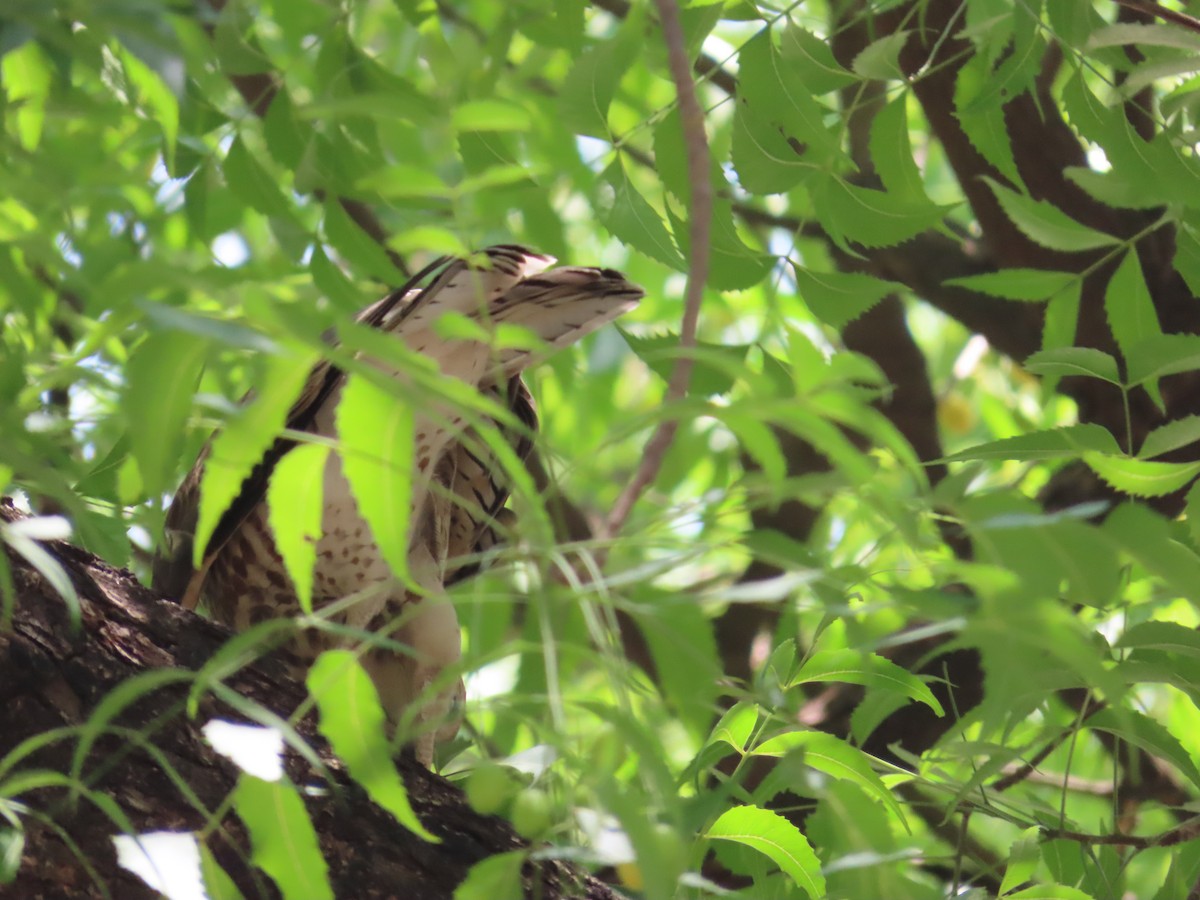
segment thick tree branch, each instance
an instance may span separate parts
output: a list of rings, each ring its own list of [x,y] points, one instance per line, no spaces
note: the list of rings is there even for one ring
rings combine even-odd
[[[196,717],[187,716],[188,670],[200,670],[231,636],[226,630],[148,592],[127,572],[115,570],[83,551],[59,542],[44,545],[63,567],[80,597],[80,623],[72,623],[68,608],[46,579],[21,558],[8,554],[18,597],[11,630],[0,634],[0,760],[27,741],[58,733],[60,739],[31,746],[5,775],[10,780],[37,772],[70,773],[82,727],[114,690],[140,675],[177,670],[182,678],[138,696],[110,721],[82,761],[83,799],[73,798],[68,786],[33,787],[14,797],[27,807],[24,857],[11,896],[61,898],[149,898],[158,895],[117,865],[111,837],[122,831],[104,812],[118,807],[137,833],[166,830],[199,834],[248,899],[276,895],[267,878],[252,866],[244,828],[226,805],[239,773],[208,746],[200,728],[214,717],[245,721],[245,715],[208,692],[202,693]],[[340,763],[328,754],[307,717],[296,724],[297,734],[320,754],[318,767],[289,750],[284,766],[293,784],[317,789],[304,795],[336,896],[449,900],[472,864],[492,854],[520,850],[526,846],[502,820],[473,813],[458,790],[407,755],[397,761],[418,818],[443,841],[432,845],[406,830],[344,777]],[[280,663],[268,657],[222,677],[221,684],[250,704],[285,720],[307,695]],[[525,889],[530,897],[614,899],[608,887],[562,864],[529,862],[525,869]],[[0,505],[0,523],[21,517],[6,502]],[[86,800],[95,794],[105,806]]]

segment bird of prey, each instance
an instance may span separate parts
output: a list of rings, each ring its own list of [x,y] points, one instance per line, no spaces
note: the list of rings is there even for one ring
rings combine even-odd
[[[459,723],[451,713],[462,703],[461,681],[429,697],[423,696],[442,671],[460,660],[460,634],[454,607],[440,595],[443,587],[474,572],[479,554],[497,541],[494,529],[509,495],[503,472],[459,412],[417,397],[414,402],[414,445],[407,562],[416,591],[395,577],[357,508],[337,451],[330,453],[324,472],[322,517],[313,582],[314,609],[353,596],[333,619],[349,627],[385,635],[407,653],[378,642],[361,656],[393,724],[418,698],[424,704],[417,716],[426,729],[417,739],[417,756],[428,766],[436,739],[452,737]],[[441,337],[435,325],[445,313],[457,313],[476,321],[487,333],[503,323],[524,326],[552,348],[567,346],[633,307],[644,294],[619,272],[601,267],[552,267],[554,259],[516,245],[496,245],[466,259],[439,259],[397,290],[360,312],[358,321],[394,336],[413,352],[434,360],[442,372],[496,399],[513,414],[500,432],[522,459],[529,452],[538,417],[519,373],[536,359],[528,349],[497,348],[478,339]],[[211,441],[179,488],[166,517],[165,538],[153,570],[153,588],[193,608],[202,599],[215,618],[238,631],[265,620],[300,613],[298,597],[270,534],[265,496],[272,470],[296,442],[280,437],[252,471],[206,545],[200,566],[192,565],[201,480]],[[316,365],[288,416],[286,428],[337,440],[336,412],[347,374],[327,361]],[[299,637],[292,648],[303,664],[341,640],[324,631]]]

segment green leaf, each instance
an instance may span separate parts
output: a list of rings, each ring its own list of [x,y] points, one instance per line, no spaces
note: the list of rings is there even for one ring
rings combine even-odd
[[[323,487],[326,463],[330,447],[308,443],[295,448],[285,455],[272,472],[267,494],[269,521],[275,546],[282,558],[302,608],[307,613],[312,613],[312,592],[317,543],[321,536]]]
[[[1062,885],[1040,885],[1021,890],[1015,893],[1004,895],[1009,900],[1094,900],[1093,896],[1076,888]]]
[[[1138,561],[1147,571],[1164,580],[1182,596],[1200,600],[1200,558],[1193,550],[1176,539],[1168,522],[1142,504],[1126,503],[1119,506],[1104,520],[1101,531],[1113,539],[1117,546]]]
[[[1120,104],[1110,107],[1102,103],[1091,93],[1081,72],[1069,79],[1062,91],[1062,101],[1073,126],[1088,139],[1102,146],[1116,175],[1147,202],[1157,205],[1184,203],[1193,207],[1200,205],[1200,182],[1192,161],[1183,157],[1174,143],[1175,135],[1169,131],[1160,132],[1154,140],[1147,142],[1134,131]]]
[[[664,696],[677,711],[684,726],[699,739],[705,737],[711,725],[712,713],[718,702],[721,673],[717,662],[718,654],[711,621],[695,598],[689,596],[655,592],[646,603],[638,605],[635,617],[649,647]]]
[[[735,226],[731,202],[718,197],[714,202],[713,215],[710,232],[710,267],[708,285],[719,290],[741,290],[759,284],[776,262],[774,257],[753,250],[744,243]],[[677,216],[669,203],[667,209],[676,244],[685,257],[690,253],[689,229],[686,217]]]
[[[1200,441],[1200,416],[1188,415],[1160,426],[1147,435],[1137,455],[1143,459],[1150,459]]]
[[[1080,458],[1087,450],[1115,454],[1120,452],[1116,441],[1108,430],[1096,424],[1082,424],[1043,431],[1039,431],[978,445],[944,458],[941,462],[951,462],[982,459],[1036,461],[1063,458]]]
[[[1184,224],[1175,231],[1175,251],[1173,259],[1174,268],[1180,275],[1195,296],[1200,296],[1200,242],[1191,228]]]
[[[562,84],[559,93],[560,126],[578,134],[609,139],[608,111],[621,79],[637,57],[642,42],[640,26],[641,14],[629,17],[615,38],[588,49],[578,57]]]
[[[381,553],[398,577],[405,578],[408,572],[407,556],[414,459],[414,415],[412,407],[364,376],[351,374],[343,389],[336,416],[342,470],[351,487],[359,512],[367,522]]]
[[[840,65],[834,57],[829,41],[805,29],[789,18],[786,26],[780,34],[779,54],[785,71],[795,73],[814,95],[826,94],[854,83],[858,80]]]
[[[753,755],[778,757],[789,756],[802,757],[803,763],[838,779],[852,782],[883,804],[907,827],[905,816],[899,804],[872,767],[872,758],[859,749],[832,735],[814,731],[791,731],[771,738],[754,748]]]
[[[528,112],[521,106],[514,102],[491,98],[467,101],[452,108],[450,116],[451,127],[459,131],[528,131],[532,126],[532,121]]]
[[[329,258],[320,244],[316,244],[313,248],[309,264],[310,273],[314,283],[321,293],[337,307],[350,313],[357,312],[363,305],[363,296],[352,282]]]
[[[1081,347],[1062,347],[1036,352],[1025,361],[1025,368],[1036,374],[1059,376],[1074,376],[1095,377],[1115,385],[1120,385],[1120,377],[1116,360],[1108,354],[1093,348]]]
[[[1083,167],[1068,167],[1063,170],[1066,177],[1100,202],[1119,209],[1152,209],[1162,205],[1162,200],[1152,194],[1148,194],[1132,182],[1120,171],[1099,172]]]
[[[1185,505],[1187,525],[1194,546],[1200,546],[1200,480],[1188,490]]]
[[[0,829],[0,885],[11,884],[15,879],[19,870],[25,844],[25,832],[16,828],[5,827]]]
[[[5,115],[11,118],[18,140],[25,151],[32,153],[40,144],[45,118],[45,108],[53,81],[52,62],[38,41],[29,40],[20,46],[9,50],[0,57],[0,84],[4,89],[7,109]]]
[[[252,861],[271,877],[286,900],[333,900],[334,895],[329,882],[327,865],[321,854],[317,835],[303,803],[294,787],[286,781],[268,782],[243,773],[232,796],[234,808],[248,830],[252,845]]]
[[[1200,463],[1172,463],[1148,461],[1093,452],[1083,454],[1083,461],[1108,484],[1115,489],[1136,497],[1148,497],[1163,496],[1181,489],[1191,482],[1200,472]]]
[[[825,880],[820,870],[820,863],[804,835],[789,821],[775,812],[752,806],[742,806],[727,810],[709,828],[705,836],[710,839],[730,841],[753,848],[768,857],[814,900],[820,900],[825,894]]]
[[[939,717],[945,714],[942,706],[927,686],[921,679],[887,659],[876,654],[852,649],[819,651],[806,659],[798,672],[786,687],[815,682],[837,682],[858,684],[900,695],[929,706]]]
[[[300,164],[309,139],[301,128],[297,119],[294,105],[284,85],[276,85],[276,92],[263,122],[263,134],[268,151],[278,164],[293,172]]]
[[[1153,649],[1185,656],[1200,660],[1200,633],[1193,628],[1183,626],[1174,622],[1152,620],[1135,625],[1125,631],[1114,645],[1120,648]]]
[[[1136,252],[1131,251],[1126,253],[1120,265],[1109,281],[1105,294],[1105,308],[1110,328],[1115,339],[1124,354],[1145,340],[1162,334],[1153,299],[1146,284]]]
[[[201,874],[205,893],[208,900],[245,900],[233,881],[216,860],[204,842],[197,840],[200,857]]]
[[[863,273],[828,271],[814,271],[794,265],[794,275],[800,295],[814,315],[823,322],[839,330],[869,310],[890,293],[899,290],[899,285]]]
[[[1200,773],[1188,752],[1172,734],[1161,724],[1148,716],[1134,710],[1106,708],[1085,720],[1085,728],[1106,731],[1155,757],[1168,761],[1195,785],[1200,786]]]
[[[1079,273],[1022,268],[1010,268],[994,272],[951,279],[943,283],[1002,298],[1021,301],[1048,301],[1080,279]]]
[[[1013,153],[1002,103],[986,102],[995,85],[990,61],[984,54],[976,54],[967,58],[956,79],[954,97],[954,111],[964,133],[976,150],[1012,184],[1021,184],[1022,180]]]
[[[170,489],[178,458],[182,450],[193,399],[208,350],[208,343],[191,335],[175,332],[152,332],[136,349],[125,368],[126,388],[123,404],[131,436],[131,451],[137,462],[145,492],[155,497]]]
[[[602,223],[616,237],[640,252],[679,271],[685,271],[686,265],[660,215],[637,190],[627,176],[623,163],[619,158],[611,164],[600,177],[600,181],[610,187],[613,193],[609,203],[600,203],[599,213]]]
[[[1146,46],[1166,47],[1187,50],[1194,53],[1200,52],[1200,35],[1173,25],[1163,24],[1119,23],[1106,26],[1095,31],[1088,37],[1085,48],[1090,50],[1103,47]]]
[[[164,142],[163,153],[167,168],[175,176],[179,176],[174,167],[174,155],[178,136],[180,117],[179,105],[176,95],[157,72],[123,47],[121,53],[122,64],[130,87],[134,88],[137,102],[148,107],[151,119],[157,123],[162,130]]]
[[[758,715],[757,708],[753,703],[739,702],[725,712],[714,727],[707,743],[723,742],[739,752],[744,752],[757,723]]]
[[[851,66],[855,73],[866,79],[891,80],[906,80],[899,61],[899,55],[908,41],[911,34],[910,30],[904,29],[895,31],[873,41],[856,56]]]
[[[812,89],[803,81],[801,70],[789,68],[776,49],[769,29],[747,41],[739,51],[739,93],[735,116],[731,158],[741,186],[752,193],[774,193],[786,191],[812,172],[831,168],[841,154],[837,141],[825,123],[826,110],[814,99]]]
[[[455,888],[452,900],[524,900],[526,895],[522,884],[521,871],[527,859],[527,852],[520,850],[490,856],[473,865],[462,883]]]
[[[900,196],[907,196],[923,200],[927,199],[922,177],[917,165],[910,139],[907,115],[907,94],[902,94],[877,112],[872,120],[869,141],[869,151],[877,173],[888,192]]]
[[[70,525],[61,515],[18,519],[12,522],[0,521],[0,547],[4,547],[23,558],[63,599],[66,604],[72,630],[77,630],[81,623],[81,605],[73,580],[58,558],[43,545],[44,540],[63,540],[70,536]],[[0,570],[0,584],[6,589],[11,588],[11,581],[6,559],[4,568]]]
[[[193,562],[198,565],[223,514],[238,496],[247,477],[264,456],[286,424],[290,410],[308,377],[313,356],[288,354],[267,357],[254,395],[212,440],[211,449],[205,462],[200,489],[200,502],[193,551]]]
[[[1046,351],[1068,348],[1074,346],[1077,332],[1082,289],[1082,282],[1078,282],[1068,289],[1061,292],[1050,299],[1045,308],[1042,341],[1042,349]],[[1054,375],[1046,385],[1049,390],[1053,390]]]
[[[346,764],[350,774],[380,806],[392,813],[403,826],[428,841],[439,844],[441,840],[424,828],[411,806],[406,788],[393,761],[385,729],[386,718],[374,685],[354,654],[346,650],[332,650],[321,653],[308,672],[306,683],[320,713],[319,728],[335,752]]]
[[[984,176],[983,180],[989,185],[1005,213],[1017,228],[1031,240],[1047,248],[1069,252],[1078,252],[1118,244],[1119,238],[1090,229],[1072,219],[1056,207],[1046,202],[1038,201],[1009,189],[993,179]]]
[[[733,388],[739,376],[745,373],[746,357],[752,344],[728,345],[698,342],[693,355],[694,361],[690,387],[692,393],[706,396],[726,394]],[[665,382],[669,381],[677,361],[683,355],[677,335],[669,333],[660,335],[640,336],[621,330],[622,335],[635,355]]]
[[[948,212],[949,207],[940,207],[922,198],[918,199],[852,185],[840,179],[821,180],[813,189],[813,202],[820,220],[835,238],[846,238],[869,248],[889,246],[901,243],[939,224]]]
[[[291,216],[291,208],[275,180],[250,153],[240,138],[233,142],[223,162],[222,167],[228,184],[241,200],[263,215],[286,217]]]
[[[1007,857],[1007,864],[999,892],[1002,897],[1021,884],[1031,879],[1041,858],[1040,829],[1036,827],[1024,829],[1011,845]]]
[[[1127,366],[1129,386],[1133,387],[1164,376],[1186,372],[1200,370],[1200,335],[1184,334],[1158,334],[1144,339],[1124,350]]]
[[[325,203],[324,233],[327,240],[345,259],[364,273],[386,284],[402,283],[405,275],[397,269],[383,247],[350,218],[338,200],[330,200]]]

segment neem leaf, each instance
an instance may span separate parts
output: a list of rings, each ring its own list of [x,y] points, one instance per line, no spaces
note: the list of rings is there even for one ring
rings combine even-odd
[[[993,296],[1020,301],[1047,301],[1081,278],[1078,273],[1024,268],[1009,268],[993,272],[946,280],[945,284],[957,286]]]
[[[275,178],[270,175],[260,162],[254,158],[239,138],[233,142],[222,164],[227,183],[240,199],[257,211],[268,216],[290,216],[291,208]]]
[[[1200,596],[1200,558],[1192,548],[1179,540],[1168,521],[1143,504],[1128,502],[1116,507],[1103,522],[1102,532],[1150,573],[1162,579],[1182,596],[1195,600]]]
[[[1165,759],[1177,768],[1195,785],[1200,785],[1200,772],[1192,760],[1191,755],[1163,725],[1148,716],[1130,709],[1117,709],[1107,708],[1100,711],[1086,720],[1083,727],[1110,732],[1121,740],[1129,743],[1159,758]]]
[[[1186,334],[1157,334],[1142,340],[1124,350],[1127,365],[1129,386],[1136,386],[1160,377],[1200,369],[1200,335]]]
[[[912,700],[926,704],[939,716],[945,715],[943,708],[924,681],[891,661],[876,654],[849,649],[819,651],[809,656],[787,686],[815,682],[840,682],[858,684],[905,696]]]
[[[385,283],[397,283],[405,281],[404,274],[397,269],[382,246],[353,221],[337,200],[328,200],[324,206],[324,233],[328,243],[337,249],[344,258],[364,273]]]
[[[1094,348],[1082,347],[1061,347],[1037,352],[1028,357],[1025,363],[1025,367],[1036,374],[1059,376],[1091,376],[1119,386],[1120,380],[1116,360],[1110,355]]]
[[[1144,340],[1162,334],[1153,299],[1146,284],[1136,252],[1127,252],[1106,287],[1104,305],[1111,331],[1123,354]]]
[[[612,234],[642,253],[679,271],[685,271],[686,265],[661,216],[640,193],[627,176],[622,161],[617,158],[600,177],[600,182],[609,185],[613,192],[607,203],[601,202],[599,208],[601,221]]]
[[[266,367],[258,379],[255,396],[231,418],[213,440],[201,481],[201,496],[194,545],[194,562],[199,562],[221,517],[240,492],[244,482],[286,424],[288,413],[310,372],[311,356],[281,355],[266,358]]]
[[[820,221],[835,235],[844,237],[870,248],[899,244],[939,224],[948,212],[948,207],[937,206],[924,197],[917,198],[853,185],[842,179],[823,179],[812,188],[812,198]]]
[[[1116,643],[1116,647],[1147,649],[1154,649],[1200,659],[1200,631],[1172,622],[1152,620],[1138,624],[1126,630]]]
[[[1113,435],[1100,425],[1089,423],[1035,432],[977,445],[944,458],[943,463],[970,460],[1012,460],[1033,461],[1063,458],[1080,458],[1089,450],[1119,455],[1120,450]]]
[[[884,804],[901,822],[905,822],[903,811],[892,794],[872,767],[870,757],[861,750],[832,735],[815,731],[791,731],[773,737],[754,748],[753,755],[781,757],[786,756],[802,757],[804,763],[835,778],[852,782]]]
[[[131,452],[137,463],[146,493],[154,497],[167,490],[183,443],[188,418],[208,347],[207,341],[179,332],[152,332],[134,351],[125,369],[126,386],[124,406],[131,436]]]
[[[274,542],[294,586],[302,609],[312,613],[312,591],[317,542],[321,537],[322,505],[325,467],[330,447],[307,443],[295,448],[284,456],[272,473],[267,493],[269,522]]]
[[[522,884],[521,871],[527,859],[527,851],[517,850],[490,856],[474,864],[463,881],[455,889],[452,900],[522,900],[526,895]]]
[[[1070,252],[1079,252],[1120,243],[1118,238],[1092,229],[1079,223],[1051,204],[1018,193],[1002,185],[993,179],[984,176],[983,180],[989,185],[1005,213],[1017,228],[1030,239],[1047,248]]]
[[[316,832],[297,790],[285,779],[269,782],[243,773],[232,796],[234,808],[250,834],[252,846],[252,861],[274,880],[285,900],[333,900],[334,895],[329,882],[327,865],[321,854]]]
[[[1092,452],[1083,455],[1083,461],[1111,487],[1133,496],[1143,497],[1162,496],[1181,489],[1191,482],[1200,472],[1200,462],[1190,463],[1173,463],[1149,461]]]
[[[731,390],[740,374],[744,373],[746,356],[752,345],[726,345],[698,342],[695,352],[690,388],[692,392],[701,395],[715,395],[724,394]],[[637,336],[622,330],[621,333],[633,352],[664,381],[668,381],[681,354],[678,335],[672,334]]]
[[[425,829],[411,807],[406,788],[394,763],[385,730],[386,718],[374,685],[354,654],[347,650],[331,650],[321,654],[308,672],[306,684],[319,709],[319,728],[337,754],[346,764],[351,775],[379,805],[391,812],[402,825],[430,842],[440,843],[440,839]]]
[[[840,329],[869,310],[890,293],[899,289],[898,285],[864,273],[827,271],[818,272],[794,266],[794,275],[800,295],[817,318],[834,328]]]
[[[336,414],[336,425],[340,445],[342,469],[351,487],[359,512],[367,522],[377,545],[394,572],[401,578],[408,576],[407,556],[413,471],[414,433],[414,415],[412,406],[397,399],[393,394],[362,375],[350,375],[343,390]]]
[[[778,813],[752,806],[740,806],[726,811],[708,829],[706,837],[734,842],[753,848],[771,859],[800,887],[815,900],[825,896],[825,881],[820,869],[820,863],[807,840],[797,827]]]
[[[916,162],[909,136],[907,113],[907,94],[902,94],[881,108],[873,118],[870,131],[869,144],[870,155],[881,181],[889,192],[924,199],[926,195],[921,174]]]
[[[1157,428],[1147,435],[1138,454],[1139,458],[1148,459],[1161,455],[1191,444],[1200,441],[1200,416],[1190,415],[1167,423]]]
[[[577,58],[559,90],[561,125],[575,133],[607,139],[610,135],[607,119],[608,111],[622,77],[636,58],[642,41],[640,28],[627,22],[616,37],[590,48]]]

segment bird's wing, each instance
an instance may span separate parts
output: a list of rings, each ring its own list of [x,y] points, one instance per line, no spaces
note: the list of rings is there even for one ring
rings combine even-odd
[[[469,577],[479,571],[482,561],[479,555],[503,541],[504,534],[496,532],[503,526],[500,518],[511,490],[504,468],[474,430],[469,432],[451,448],[456,461],[451,500],[448,557],[444,583],[449,585]],[[504,402],[513,417],[512,423],[498,424],[501,437],[511,445],[516,456],[523,461],[531,453],[538,423],[533,398],[520,376],[513,376],[504,387]],[[500,400],[500,387],[489,389]]]
[[[405,284],[362,311],[356,319],[363,325],[401,333],[414,326],[423,327],[443,312],[451,309],[465,313],[478,309],[489,298],[503,296],[524,277],[542,271],[554,259],[515,245],[496,245],[469,260],[441,258],[422,269]],[[152,587],[167,597],[177,598],[191,609],[197,604],[207,571],[218,553],[264,497],[271,474],[283,455],[295,446],[295,440],[279,437],[243,482],[239,494],[221,517],[209,540],[199,569],[193,565],[194,537],[198,520],[200,484],[212,444],[211,438],[177,492],[166,515],[164,541],[153,563]],[[341,369],[326,360],[315,365],[288,416],[286,426],[291,431],[310,431],[317,412],[346,378]],[[420,283],[433,274],[433,280],[423,288]]]

